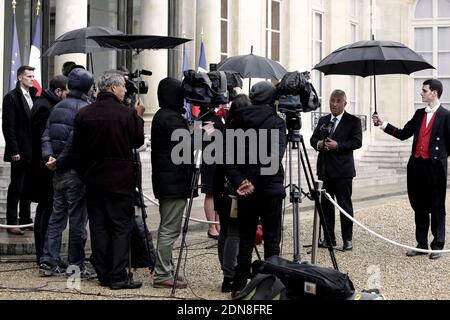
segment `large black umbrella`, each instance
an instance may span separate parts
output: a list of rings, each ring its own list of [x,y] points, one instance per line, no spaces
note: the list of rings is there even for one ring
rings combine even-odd
[[[280,80],[284,75],[287,71],[284,67],[277,62],[267,58],[260,56],[252,54],[242,55],[238,56],[230,57],[224,60],[217,65],[217,70],[222,71],[235,71],[240,73],[243,78],[263,78],[267,79]]]
[[[390,41],[378,41],[372,40],[370,41],[361,41],[341,47],[330,54],[317,64],[314,69],[321,71],[326,75],[355,75],[363,77],[374,75],[374,91],[375,113],[377,112],[376,93],[376,75],[391,74],[410,74],[419,70],[435,68],[426,61],[423,57],[401,43]]]
[[[122,32],[108,27],[91,26],[89,27],[83,28],[70,31],[63,34],[56,39],[44,53],[43,56],[54,56],[72,53],[90,53],[111,50],[111,48],[103,47],[89,37],[103,35],[116,35],[123,34]]]
[[[252,45],[251,53],[247,55],[242,55],[230,57],[220,62],[217,66],[217,71],[234,71],[239,73],[244,78],[249,78],[249,87],[251,83],[251,78],[259,78],[279,80],[288,72],[282,65],[275,61],[268,58],[256,55],[253,54],[253,47]]]
[[[145,35],[134,35],[125,34],[121,35],[115,35],[95,36],[89,37],[98,43],[101,47],[113,49],[122,49],[137,50],[138,52],[145,49],[170,49],[175,47],[186,42],[191,41],[191,39],[180,38],[174,37],[165,36]]]

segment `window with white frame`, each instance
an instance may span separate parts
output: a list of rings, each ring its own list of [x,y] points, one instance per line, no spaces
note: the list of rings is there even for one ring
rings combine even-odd
[[[437,69],[429,69],[414,73],[414,105],[415,109],[423,107],[420,94],[423,81],[429,78],[438,78],[443,84],[444,90],[440,100],[447,108],[450,108],[450,12],[450,0],[418,0],[415,5],[414,18],[412,22],[414,33],[414,45],[415,51],[422,55],[432,65]]]
[[[228,56],[228,25],[229,19],[228,0],[221,0],[221,61],[227,58]]]
[[[314,66],[322,60],[323,56],[323,13],[317,11],[313,11],[312,41],[312,65]],[[311,74],[311,79],[319,97],[320,101],[322,101],[323,91],[323,74],[317,70],[313,70]]]
[[[280,15],[281,7],[280,0],[267,0],[266,19],[266,57],[279,62],[280,60]]]

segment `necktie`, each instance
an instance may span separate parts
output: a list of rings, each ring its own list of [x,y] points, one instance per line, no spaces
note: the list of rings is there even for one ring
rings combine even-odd
[[[329,135],[331,137],[333,134],[336,128],[338,119],[335,117],[332,119],[333,126]]]
[[[30,111],[33,105],[33,102],[29,93],[30,92],[26,92],[24,95],[26,99],[30,109]]]

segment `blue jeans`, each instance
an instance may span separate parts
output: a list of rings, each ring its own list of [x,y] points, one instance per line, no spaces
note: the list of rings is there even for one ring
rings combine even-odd
[[[85,186],[79,178],[75,170],[69,170],[62,172],[56,172],[53,179],[54,196],[53,203],[53,211],[49,221],[43,256],[41,257],[40,262],[45,262],[54,265],[58,264],[61,260],[60,253],[62,238],[62,234],[67,225],[68,219],[70,220],[69,233],[68,264],[84,267],[85,251],[84,251],[87,235],[86,231],[87,219],[87,215],[85,193]]]

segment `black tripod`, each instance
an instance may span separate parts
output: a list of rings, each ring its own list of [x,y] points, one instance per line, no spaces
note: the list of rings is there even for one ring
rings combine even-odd
[[[138,192],[137,191],[138,200],[137,198],[138,205],[141,209],[142,220],[144,231],[146,248],[147,250],[149,265],[149,270],[152,275],[155,267],[152,263],[152,257],[149,239],[148,234],[149,234],[148,227],[146,223],[147,214],[145,209],[144,196],[142,188],[142,171],[140,158],[138,153],[135,148],[132,151],[134,171],[135,184]],[[131,255],[131,246],[130,244],[129,255],[129,267],[127,283],[132,283],[133,279]]]
[[[320,193],[316,187],[316,183],[307,153],[303,137],[300,133],[301,125],[300,113],[286,113],[286,124],[288,131],[287,137],[288,143],[289,173],[290,202],[292,203],[293,209],[293,237],[294,249],[293,262],[300,263],[300,248],[299,225],[299,204],[301,201],[301,179],[300,171],[301,165],[303,168],[307,183],[309,192],[315,202],[315,205],[317,209],[324,232],[325,238],[328,243],[331,243],[331,239],[328,228],[325,223],[323,211],[320,201]],[[298,150],[297,159],[297,177],[298,185],[293,183],[292,166],[293,150]],[[328,245],[328,250],[335,270],[338,270],[338,266],[333,247]]]

